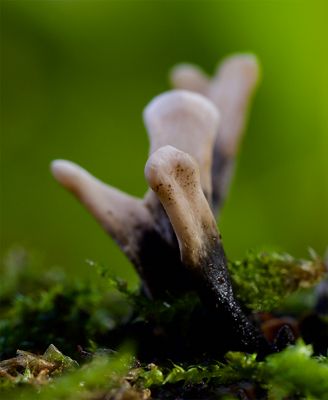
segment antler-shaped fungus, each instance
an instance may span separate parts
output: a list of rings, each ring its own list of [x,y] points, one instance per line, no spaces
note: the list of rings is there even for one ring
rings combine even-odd
[[[235,300],[227,270],[225,255],[212,211],[221,206],[227,187],[228,179],[241,135],[246,108],[257,77],[257,61],[249,56],[237,56],[226,60],[211,83],[200,71],[187,65],[175,69],[172,76],[175,85],[204,94],[212,100],[214,104],[202,95],[183,90],[173,90],[157,97],[145,108],[144,117],[150,140],[150,156],[145,169],[146,178],[151,188],[142,199],[137,199],[101,182],[80,167],[68,161],[59,160],[52,162],[52,170],[55,178],[78,198],[118,244],[134,265],[142,279],[144,291],[150,297],[163,297],[168,292],[181,293],[189,289],[196,289],[201,297],[222,321],[226,321],[231,331],[237,334],[241,347],[249,351],[264,350],[267,344],[257,330],[248,320]],[[222,115],[222,124],[219,128],[219,108]]]
[[[135,266],[142,279],[146,294],[151,297],[163,296],[167,291],[180,293],[190,287],[189,278],[181,261],[177,241],[167,216],[157,198],[152,191],[148,191],[143,200],[132,197],[110,186],[103,183],[75,164],[65,160],[57,160],[52,163],[52,172],[57,180],[77,197],[112,237]],[[153,100],[145,110],[144,117],[151,143],[151,153],[166,144],[171,144],[191,154],[202,168],[202,187],[207,196],[211,198],[211,171],[213,147],[219,121],[219,114],[210,101],[197,94],[181,90],[177,90],[162,94]]]

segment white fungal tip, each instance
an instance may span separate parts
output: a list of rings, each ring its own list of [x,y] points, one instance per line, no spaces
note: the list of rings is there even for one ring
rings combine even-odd
[[[191,64],[177,64],[170,72],[170,81],[173,87],[177,89],[184,89],[205,94],[207,90],[209,83],[209,79],[203,71],[198,67]]]
[[[205,125],[214,125],[217,129],[219,122],[219,112],[211,101],[199,94],[184,90],[171,90],[173,91],[166,92],[158,96],[150,102],[144,111],[144,120],[147,127],[151,129],[155,124],[167,122],[174,124],[183,124],[186,118],[189,120],[201,120]],[[210,129],[214,133],[217,131],[214,129]]]
[[[51,162],[50,168],[53,175],[56,180],[65,187],[71,188],[74,183],[78,181],[82,174],[89,174],[85,170],[76,164],[70,161],[66,160],[62,160],[58,159],[60,160],[55,160]]]
[[[197,162],[200,170],[202,186],[206,196],[210,196],[211,192],[211,168],[214,142],[218,131],[220,117],[217,108],[210,100],[199,94],[184,90],[172,90],[156,97],[146,108],[144,112],[144,118],[150,139],[151,145],[150,153],[154,152],[163,146],[170,145],[182,151],[191,155]]]
[[[160,148],[150,156],[145,166],[145,175],[148,182],[152,188],[158,183],[158,178],[164,174],[170,174],[175,167],[177,163],[181,157],[185,158],[193,162],[191,157],[188,154],[181,151],[170,145],[167,145]]]
[[[241,79],[241,77],[247,78],[247,80],[250,84],[254,83],[258,81],[260,76],[260,64],[258,58],[254,54],[250,53],[243,53],[241,54],[235,54],[228,57],[224,59],[222,63],[218,67],[218,71],[220,74],[225,73],[230,74],[235,76],[237,70]]]

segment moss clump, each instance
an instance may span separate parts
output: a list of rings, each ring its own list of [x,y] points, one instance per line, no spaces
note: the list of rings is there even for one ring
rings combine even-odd
[[[288,254],[273,252],[257,252],[251,251],[243,261],[229,262],[229,269],[234,286],[236,295],[243,304],[253,311],[270,311],[280,306],[289,295],[300,289],[305,289],[311,287],[322,279],[326,271],[323,261],[312,251],[310,260],[296,259]]]
[[[10,260],[19,258],[19,265],[11,263],[4,266],[4,273],[2,278],[5,283],[0,289],[0,359],[14,356],[17,349],[40,353],[52,343],[64,352],[78,358],[78,346],[87,347],[94,341],[100,344],[105,343],[108,332],[115,329],[127,319],[131,312],[131,306],[121,293],[111,290],[106,282],[96,275],[93,281],[70,280],[61,270],[51,270],[41,275],[37,264],[31,263],[36,261],[27,255],[23,257],[19,249],[20,256],[11,255]]]
[[[220,394],[220,388],[239,383],[241,389],[245,382],[251,383],[258,392],[271,399],[304,398],[328,399],[328,357],[314,358],[311,346],[307,346],[300,340],[295,346],[291,346],[279,353],[271,355],[263,361],[257,361],[255,354],[251,355],[243,353],[233,352],[226,353],[225,362],[218,362],[206,365],[179,366],[175,365],[170,369],[163,370],[154,365],[149,366],[147,370],[142,368],[138,376],[139,384],[151,388],[180,383],[186,389],[196,385],[201,385],[214,393]],[[230,387],[230,394],[233,394],[235,387]]]
[[[50,377],[60,375],[64,372],[75,369],[79,366],[77,362],[66,356],[58,350],[52,343],[47,349],[43,355],[39,356],[32,353],[20,350],[17,350],[17,356],[7,360],[0,362],[0,375],[6,379],[10,385],[26,384],[41,385],[47,383]]]
[[[56,365],[44,356],[39,357],[29,354],[29,358],[35,360],[36,367],[32,369],[26,362],[26,368],[16,372],[13,378],[17,386],[9,391],[2,378],[2,390],[7,399],[15,398],[52,400],[57,399],[132,399],[141,400],[161,398],[203,399],[237,398],[266,399],[280,400],[287,399],[318,399],[326,400],[328,396],[328,357],[313,358],[311,346],[307,346],[300,340],[295,346],[291,346],[279,353],[271,355],[262,361],[257,361],[255,354],[229,352],[222,361],[214,361],[206,364],[161,366],[153,364],[137,365],[130,351],[122,351],[113,356],[94,356],[92,360],[70,373],[65,369],[50,369],[48,365]],[[24,384],[23,388],[17,387],[18,382]],[[2,375],[8,382],[8,376]],[[66,356],[60,356],[65,360]],[[72,367],[72,361],[68,364]]]
[[[112,357],[106,356],[96,356],[89,362],[78,368],[75,367],[76,362],[70,360],[70,368],[63,368],[63,364],[67,363],[67,357],[63,355],[60,356],[62,363],[59,362],[59,351],[57,350],[55,355],[56,361],[49,361],[48,356],[52,358],[53,349],[48,349],[43,356],[36,356],[32,354],[22,354],[21,356],[26,358],[28,356],[25,369],[19,368],[15,370],[11,369],[12,375],[5,374],[0,365],[0,389],[7,400],[21,398],[27,399],[51,400],[60,399],[64,400],[75,399],[100,399],[110,395],[110,392],[116,388],[121,388],[124,383],[126,375],[133,365],[133,360],[128,350],[124,350]],[[37,367],[31,368],[31,359]],[[7,360],[7,364],[15,362],[12,360]],[[55,367],[61,364],[61,368]],[[72,372],[72,365],[74,369]]]

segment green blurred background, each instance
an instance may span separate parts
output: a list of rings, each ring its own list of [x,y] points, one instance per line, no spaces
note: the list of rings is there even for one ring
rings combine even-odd
[[[117,1],[1,1],[2,96],[1,107],[1,255],[13,244],[21,244],[44,254],[45,266],[60,265],[74,275],[88,274],[90,268],[83,261],[88,258],[107,264],[123,277],[135,279],[132,268],[118,249],[79,204],[54,181],[49,172],[49,162],[55,158],[66,158],[79,163],[98,177],[134,195],[142,196],[146,189],[143,171],[148,149],[148,142],[141,116],[143,108],[156,95],[169,88],[167,77],[169,69],[175,64],[182,61],[199,64],[210,74],[222,56],[234,52],[251,51],[257,54],[262,64],[263,78],[255,100],[232,188],[221,218],[220,226],[228,256],[233,259],[242,257],[247,249],[264,245],[277,247],[298,256],[306,256],[309,245],[322,255],[328,242],[328,2],[321,1]]]

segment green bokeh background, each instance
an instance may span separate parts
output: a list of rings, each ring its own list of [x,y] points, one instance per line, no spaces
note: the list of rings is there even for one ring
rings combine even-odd
[[[105,263],[125,278],[136,279],[132,268],[118,249],[79,204],[54,181],[49,172],[49,162],[56,158],[70,159],[82,165],[98,177],[134,195],[142,196],[146,189],[143,171],[148,149],[148,142],[141,116],[143,108],[156,94],[169,89],[167,77],[170,67],[181,61],[199,64],[210,74],[222,56],[233,52],[250,51],[258,55],[262,65],[263,78],[255,100],[232,188],[219,224],[228,256],[233,259],[243,256],[247,249],[264,245],[277,247],[298,256],[306,256],[309,245],[322,255],[328,243],[328,4],[323,1],[107,1],[3,1],[1,5],[1,72],[2,76],[1,125],[1,255],[13,244],[20,244],[44,253],[45,265],[61,265],[73,275],[88,274],[89,268],[83,261],[88,258]]]

